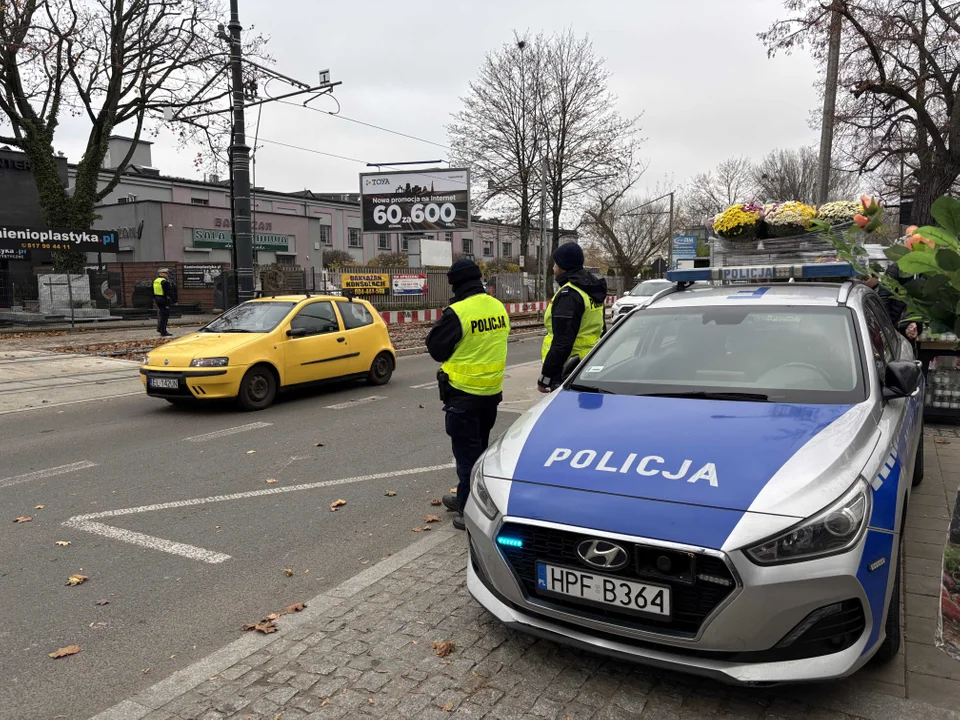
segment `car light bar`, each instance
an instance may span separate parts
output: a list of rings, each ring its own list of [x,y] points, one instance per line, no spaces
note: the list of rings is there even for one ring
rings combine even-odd
[[[845,262],[823,263],[716,267],[672,270],[666,273],[666,279],[671,282],[687,282],[717,280],[726,281],[748,281],[833,278],[848,278],[857,275],[852,265]]]

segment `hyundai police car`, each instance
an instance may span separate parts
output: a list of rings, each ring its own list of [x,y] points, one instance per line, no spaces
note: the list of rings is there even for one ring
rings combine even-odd
[[[900,552],[902,527],[911,488],[922,480],[923,377],[909,344],[893,327],[877,293],[855,280],[847,263],[683,270],[667,274],[675,284],[619,322],[567,377],[560,388],[523,415],[475,464],[466,516],[469,538],[468,589],[482,605],[507,625],[543,637],[609,655],[741,683],[775,683],[847,676],[873,658],[892,659],[900,646]],[[754,280],[754,284],[688,285],[709,280]]]

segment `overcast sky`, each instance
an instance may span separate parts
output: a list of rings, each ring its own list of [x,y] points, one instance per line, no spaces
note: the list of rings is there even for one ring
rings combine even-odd
[[[343,115],[444,144],[445,128],[487,51],[511,40],[513,30],[548,33],[569,27],[590,37],[598,54],[606,59],[621,114],[641,114],[642,156],[650,162],[645,183],[675,185],[733,155],[760,156],[777,147],[792,148],[817,142],[819,135],[808,126],[809,111],[818,104],[815,68],[806,52],[769,59],[756,36],[784,11],[777,0],[486,0],[482,2],[367,0],[350,2],[321,0],[240,0],[241,22],[269,35],[276,71],[307,81],[316,81],[318,71],[329,67],[333,80],[344,83],[335,90]],[[443,148],[407,139],[297,107],[269,104],[262,112],[256,184],[270,189],[356,192],[363,164],[269,144],[268,139],[371,162],[447,159]],[[153,163],[165,174],[202,178],[193,166],[190,153],[178,152],[170,135],[161,135],[153,149]],[[79,127],[67,127],[54,145],[76,162],[82,147]],[[332,111],[337,104],[325,98],[315,106]],[[271,93],[283,89],[274,82]]]

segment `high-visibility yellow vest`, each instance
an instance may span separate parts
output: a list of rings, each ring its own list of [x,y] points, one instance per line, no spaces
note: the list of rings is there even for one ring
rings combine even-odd
[[[158,276],[153,282],[153,295],[161,297],[165,296],[163,288],[163,284],[164,278]]]
[[[604,324],[604,305],[595,301],[585,292],[575,285],[568,283],[559,289],[545,312],[544,319],[547,333],[543,341],[541,353],[541,361],[545,360],[553,342],[552,308],[557,296],[565,288],[571,288],[582,296],[585,309],[574,345],[570,356],[577,355],[582,359],[598,342],[603,332]]]
[[[495,298],[480,292],[450,306],[461,322],[462,336],[451,357],[440,367],[448,375],[451,386],[461,391],[475,395],[492,396],[502,392],[504,371],[507,357],[507,342],[510,330],[508,315],[502,303]]]

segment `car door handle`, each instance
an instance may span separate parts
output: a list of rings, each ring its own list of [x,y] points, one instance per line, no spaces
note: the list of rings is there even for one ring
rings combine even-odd
[[[337,337],[337,342],[338,342],[342,343],[345,342],[345,338],[343,337],[339,337],[338,339]]]

